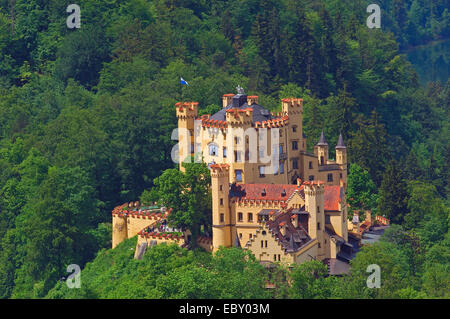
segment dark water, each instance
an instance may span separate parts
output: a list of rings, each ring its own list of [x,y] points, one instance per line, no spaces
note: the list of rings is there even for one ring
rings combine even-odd
[[[409,60],[413,65],[419,76],[419,80],[422,85],[425,85],[429,82],[440,80],[443,85],[448,80],[450,73],[450,39],[438,42],[431,43],[427,45],[421,46],[407,52],[406,53]]]

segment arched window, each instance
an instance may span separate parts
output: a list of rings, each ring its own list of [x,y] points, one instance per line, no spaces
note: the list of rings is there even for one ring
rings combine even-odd
[[[218,148],[217,144],[213,143],[211,143],[208,145],[209,149],[209,155],[212,156],[217,156],[218,154]]]

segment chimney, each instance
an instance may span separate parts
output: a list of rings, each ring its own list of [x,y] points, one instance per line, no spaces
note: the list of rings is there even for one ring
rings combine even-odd
[[[231,93],[229,94],[224,94],[222,98],[223,104],[223,108],[224,108],[231,104],[233,96],[235,95]]]
[[[291,221],[293,226],[296,228],[298,228],[298,214],[293,214],[291,217]]]
[[[283,222],[279,224],[280,230],[281,235],[284,236],[286,235],[286,224],[287,223]]]
[[[250,107],[253,104],[258,104],[258,96],[247,96],[247,103]]]
[[[301,178],[297,178],[297,187],[300,187],[302,184],[302,179]]]

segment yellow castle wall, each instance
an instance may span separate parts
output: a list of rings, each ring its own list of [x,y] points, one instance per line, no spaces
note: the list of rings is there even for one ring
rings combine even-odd
[[[318,244],[317,240],[313,240],[297,252],[296,253],[294,258],[294,262],[299,264],[304,262],[313,260],[312,257],[314,257],[318,256]]]
[[[126,216],[128,217],[120,217],[114,214],[113,219],[113,235],[112,248],[114,248],[123,241],[128,238],[135,236],[138,232],[142,230],[146,227],[156,224],[159,219],[155,217],[149,218],[149,216],[142,216],[138,217],[131,215]]]
[[[290,253],[285,253],[278,241],[274,237],[269,231],[267,227],[264,225],[258,228],[258,231],[255,232],[255,235],[250,241],[248,248],[259,261],[273,262],[288,263],[293,263],[293,257]]]

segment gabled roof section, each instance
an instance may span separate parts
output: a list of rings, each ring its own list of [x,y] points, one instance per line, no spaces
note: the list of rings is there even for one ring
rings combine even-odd
[[[324,199],[324,210],[327,211],[339,211],[339,203],[341,203],[343,195],[342,188],[341,190],[342,187],[338,185],[327,185],[325,186]]]
[[[292,224],[291,217],[292,215],[290,211],[286,211],[277,215],[274,220],[270,220],[266,222],[267,227],[276,239],[280,244],[283,249],[288,253],[292,253],[297,251],[307,243],[311,240],[311,239],[307,232],[300,223],[296,227]],[[285,234],[283,235],[280,229],[281,227],[285,227]]]

